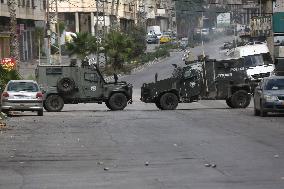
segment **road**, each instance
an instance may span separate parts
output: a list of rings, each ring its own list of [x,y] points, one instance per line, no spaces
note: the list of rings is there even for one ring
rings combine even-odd
[[[139,88],[143,82],[154,80],[154,74],[158,71],[160,79],[166,77],[171,74],[173,62],[182,64],[181,58],[182,52],[174,52],[171,57],[132,75],[120,79],[133,82],[135,89],[134,104],[130,105],[123,111],[109,112],[104,105],[92,104],[66,105],[62,113],[52,113],[44,112],[44,117],[37,117],[32,113],[20,113],[8,119],[7,123],[9,130],[0,132],[0,189],[101,189],[157,189],[161,188],[194,189],[284,189],[284,156],[283,140],[284,132],[284,115],[271,115],[265,118],[253,116],[252,106],[246,109],[228,109],[223,101],[202,101],[190,104],[180,104],[176,111],[160,111],[152,104],[145,104],[139,101]],[[214,43],[206,45],[209,50]],[[216,166],[208,167],[211,163]]]

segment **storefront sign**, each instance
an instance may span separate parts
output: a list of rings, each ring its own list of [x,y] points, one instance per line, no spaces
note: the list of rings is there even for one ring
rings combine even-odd
[[[264,16],[260,17],[255,17],[251,18],[251,36],[255,37],[264,36],[271,36],[272,32],[272,20],[271,16]]]

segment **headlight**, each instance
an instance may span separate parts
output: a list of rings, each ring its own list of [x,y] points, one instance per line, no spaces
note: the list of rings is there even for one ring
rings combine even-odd
[[[269,102],[273,101],[277,101],[278,100],[277,96],[265,95],[264,94],[264,99]]]

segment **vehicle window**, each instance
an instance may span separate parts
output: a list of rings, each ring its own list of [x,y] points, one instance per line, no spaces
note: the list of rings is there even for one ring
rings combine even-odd
[[[245,56],[244,59],[246,68],[247,67],[262,65],[263,65],[264,61],[263,62],[263,57],[260,55],[252,55],[250,56]]]
[[[46,71],[46,75],[59,75],[57,74],[61,75],[62,73],[62,68],[58,67],[60,68],[47,68]]]
[[[284,79],[271,79],[267,80],[267,81],[264,87],[265,90],[284,90]]]
[[[39,89],[37,85],[37,84],[30,82],[13,82],[9,83],[9,84],[7,88],[7,91],[12,91],[17,92],[22,91],[31,92],[35,92],[39,91]]]
[[[85,73],[84,75],[84,79],[88,81],[97,82],[98,82],[99,79],[97,74],[95,73]]]

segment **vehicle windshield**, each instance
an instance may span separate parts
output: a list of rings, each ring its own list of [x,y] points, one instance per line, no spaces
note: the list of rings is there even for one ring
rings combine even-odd
[[[244,57],[245,65],[246,67],[250,67],[262,65],[264,64],[264,61],[262,55],[248,55],[250,56],[246,56]]]
[[[7,91],[19,92],[20,91],[32,92],[36,92],[39,91],[38,87],[35,83],[29,82],[11,82],[8,86]]]
[[[265,90],[284,90],[284,79],[269,79],[266,83],[264,87]]]

